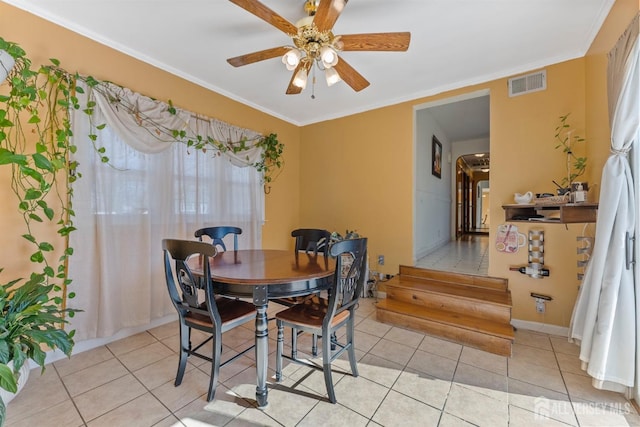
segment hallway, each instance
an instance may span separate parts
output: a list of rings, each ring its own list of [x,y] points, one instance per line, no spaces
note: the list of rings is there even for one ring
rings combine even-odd
[[[489,239],[488,235],[470,234],[464,236],[456,241],[452,241],[446,245],[439,248],[416,262],[416,267],[461,273],[480,275],[487,275],[488,269],[488,257]]]

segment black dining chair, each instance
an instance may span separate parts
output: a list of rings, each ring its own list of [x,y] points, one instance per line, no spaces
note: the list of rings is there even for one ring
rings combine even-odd
[[[310,256],[317,257],[319,253],[323,254],[325,269],[328,269],[328,261],[329,257],[327,252],[329,247],[331,233],[323,229],[296,229],[291,232],[291,236],[295,238],[294,253],[296,262],[298,262],[300,253],[304,253]],[[302,302],[309,296],[306,295],[298,297],[292,297],[275,299],[274,302],[284,305],[288,307]]]
[[[364,285],[366,264],[367,238],[359,238],[340,241],[333,244],[330,249],[330,255],[336,258],[336,270],[328,298],[321,298],[316,295],[312,298],[275,314],[277,326],[276,381],[282,381],[282,361],[283,357],[295,362],[323,370],[329,401],[336,404],[336,399],[333,385],[331,363],[345,351],[348,353],[352,375],[357,378],[358,374],[354,344],[354,329],[355,311]],[[331,338],[322,340],[322,367],[304,359],[299,359],[297,353],[297,330]],[[290,357],[283,355],[284,327],[292,328],[292,348]],[[342,342],[337,341],[335,332],[342,327],[346,327],[346,334]],[[331,343],[336,344],[336,351],[331,350]]]
[[[227,251],[223,238],[229,234],[233,234],[234,242],[234,250],[237,251],[238,249],[238,235],[242,233],[242,229],[238,227],[232,226],[214,226],[212,227],[207,227],[199,229],[194,233],[195,237],[202,241],[203,241],[203,236],[208,236],[211,240],[211,244],[214,246],[220,246],[223,251]]]
[[[291,232],[291,236],[295,238],[294,253],[297,261],[300,253],[311,254],[317,258],[318,253],[322,253],[324,258],[325,268],[328,268],[328,250],[331,237],[331,233],[329,231],[322,229],[310,229],[296,229]]]
[[[302,252],[309,256],[317,257],[319,253],[323,254],[325,269],[328,269],[328,251],[331,235],[329,231],[321,229],[300,228],[302,229],[296,229],[291,232],[291,236],[295,238],[294,253],[296,262],[298,262],[299,256]],[[274,299],[274,302],[289,307],[304,302],[306,299],[311,297],[311,295],[303,295],[303,296]],[[312,338],[312,355],[317,357],[317,336],[314,334]]]
[[[253,346],[243,350],[224,362],[221,362],[222,334],[231,329],[256,319],[255,305],[244,301],[217,296],[214,292],[211,277],[209,260],[217,255],[216,247],[205,242],[166,239],[162,240],[166,282],[171,300],[178,313],[180,330],[180,349],[179,364],[174,385],[180,386],[184,375],[188,357],[194,356],[211,362],[211,372],[207,400],[211,401],[214,397],[218,381],[220,367],[234,360],[255,347]],[[191,329],[197,329],[210,335],[193,348],[191,340]],[[187,263],[194,257],[199,257],[198,265],[203,269],[202,276],[195,276]],[[208,341],[212,341],[212,357],[198,352]]]

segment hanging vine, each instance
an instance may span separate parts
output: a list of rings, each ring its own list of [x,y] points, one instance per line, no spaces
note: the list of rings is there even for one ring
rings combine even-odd
[[[90,76],[82,76],[77,74],[72,77],[77,81],[82,81],[89,87],[103,96],[111,104],[115,105],[118,110],[130,115],[138,125],[148,130],[148,134],[160,141],[164,142],[170,140],[182,143],[187,147],[206,152],[212,152],[218,155],[230,153],[240,156],[256,149],[260,149],[260,159],[250,163],[248,154],[245,159],[247,166],[253,167],[262,175],[262,180],[265,185],[272,182],[278,175],[284,164],[283,156],[284,144],[278,141],[276,134],[272,133],[266,136],[258,135],[254,137],[247,137],[243,133],[235,139],[230,136],[225,139],[217,139],[210,136],[182,128],[176,129],[168,127],[159,120],[144,113],[136,103],[130,101],[127,97],[122,95],[125,89],[111,83],[99,81]],[[175,116],[180,113],[170,99],[166,104],[156,101],[169,114]],[[109,161],[102,148],[95,146],[104,163]],[[91,123],[93,127],[97,129],[104,128],[104,124]],[[97,139],[97,135],[89,135],[94,143]],[[67,73],[63,69],[57,68],[60,73]],[[96,105],[92,102],[91,109]],[[93,115],[89,112],[91,121]]]

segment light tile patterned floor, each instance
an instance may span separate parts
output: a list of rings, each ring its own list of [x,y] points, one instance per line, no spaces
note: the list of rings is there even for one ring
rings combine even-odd
[[[8,426],[91,426],[404,426],[623,426],[640,425],[640,416],[621,395],[594,389],[580,368],[577,356],[578,349],[565,338],[518,330],[512,358],[501,357],[434,337],[380,323],[375,320],[375,299],[361,299],[358,315],[356,342],[360,376],[356,378],[337,372],[348,367],[346,360],[336,361],[334,379],[338,404],[327,403],[322,373],[289,363],[284,368],[285,379],[281,384],[269,381],[269,406],[263,410],[255,408],[255,366],[251,357],[244,356],[221,370],[221,381],[214,401],[206,403],[209,364],[197,359],[189,364],[182,385],[174,388],[173,381],[177,364],[177,326],[174,322],[49,365],[42,377],[38,370],[32,371],[26,387],[8,406]],[[250,324],[224,334],[223,343],[239,348],[254,339]],[[270,351],[275,351],[273,326],[270,331]],[[310,340],[301,338],[300,349],[309,349]],[[271,377],[275,364],[272,352],[269,364]]]
[[[416,266],[424,268],[462,273],[481,275],[487,275],[488,265],[488,260],[489,237],[486,235],[474,234],[476,235],[467,235],[460,239],[452,242],[437,249],[417,261]]]

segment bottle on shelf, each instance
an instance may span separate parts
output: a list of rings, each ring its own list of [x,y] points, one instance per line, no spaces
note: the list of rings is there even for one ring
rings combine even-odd
[[[574,191],[573,195],[574,199],[574,203],[578,203],[585,202],[586,200],[586,193],[582,184],[582,183],[577,183],[576,187],[576,191]]]

